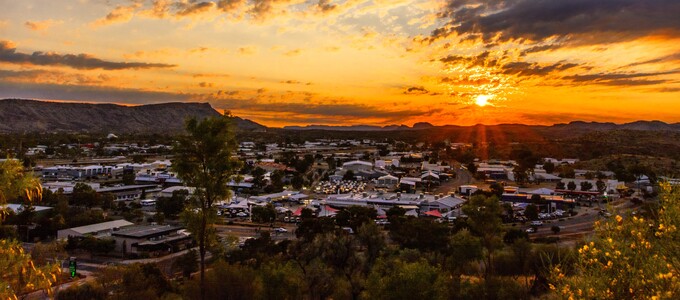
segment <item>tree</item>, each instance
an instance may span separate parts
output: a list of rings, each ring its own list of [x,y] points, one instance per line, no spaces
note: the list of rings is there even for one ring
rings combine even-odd
[[[557,181],[556,188],[557,189],[564,190],[566,187],[564,182],[560,181],[558,183]]]
[[[450,284],[446,274],[439,269],[430,265],[423,259],[412,262],[405,262],[397,259],[393,261],[385,260],[379,262],[373,269],[367,280],[366,289],[364,296],[368,299],[448,299],[450,292],[448,287]]]
[[[591,183],[587,181],[584,181],[580,183],[580,187],[581,191],[587,191],[591,190],[593,186],[592,183]]]
[[[276,218],[276,210],[272,204],[268,203],[267,205],[263,206],[256,206],[252,207],[252,221],[260,223],[273,222]]]
[[[191,249],[185,254],[181,256],[174,262],[174,266],[182,271],[182,275],[186,278],[190,278],[191,274],[198,270],[198,266],[197,262],[198,258],[198,254],[195,249]]]
[[[551,230],[554,234],[558,234],[561,230],[561,228],[559,226],[555,225],[554,224],[551,228]]]
[[[205,257],[207,249],[210,245],[209,235],[213,232],[213,224],[216,218],[216,211],[213,206],[215,202],[226,198],[229,193],[227,185],[241,164],[233,154],[237,148],[237,144],[231,124],[230,115],[226,114],[219,117],[211,117],[198,122],[195,118],[188,119],[186,123],[187,135],[180,137],[179,141],[174,148],[176,156],[173,164],[173,168],[184,183],[195,188],[194,196],[190,203],[195,210],[185,210],[185,218],[187,222],[187,226],[192,232],[199,245],[201,284],[201,297],[205,300]]]
[[[303,177],[300,173],[296,173],[291,180],[291,184],[294,189],[299,190],[303,187],[304,182],[304,178]]]
[[[353,180],[355,179],[355,175],[353,171],[352,170],[348,170],[343,176],[343,180]]]
[[[78,206],[82,206],[90,208],[101,204],[99,197],[95,190],[89,185],[84,183],[77,183],[74,187],[72,192],[71,197],[72,204]]]
[[[156,207],[158,211],[163,213],[166,217],[174,219],[184,210],[186,204],[189,193],[187,189],[180,189],[172,192],[172,196],[169,198],[165,197],[161,197],[157,199],[156,203]]]
[[[543,169],[547,172],[545,173],[552,174],[555,170],[555,164],[549,161],[543,164]]]
[[[576,189],[576,185],[574,181],[569,181],[569,183],[567,185],[567,189],[572,190],[570,191],[574,191]]]
[[[468,223],[473,234],[479,236],[483,245],[486,250],[486,273],[487,277],[493,273],[492,267],[493,253],[498,247],[503,246],[499,235],[501,231],[502,224],[501,215],[502,211],[498,199],[494,196],[490,197],[486,197],[482,195],[477,195],[472,197],[463,207],[463,211],[468,217]]]
[[[604,181],[600,179],[599,178],[596,182],[596,186],[598,191],[600,192],[604,192],[606,189],[606,185]]]
[[[527,219],[528,218],[530,220],[537,220],[538,218],[539,211],[537,206],[533,204],[529,204],[525,209],[525,211],[524,213]]]

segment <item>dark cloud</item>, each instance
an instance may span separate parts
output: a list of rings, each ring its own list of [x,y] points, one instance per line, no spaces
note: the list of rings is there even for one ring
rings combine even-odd
[[[224,12],[229,12],[237,9],[242,6],[246,3],[246,0],[221,0],[217,2],[217,7]]]
[[[563,46],[559,44],[549,44],[547,45],[541,45],[535,46],[525,49],[521,52],[520,56],[525,56],[532,53],[542,52],[554,50],[559,48]]]
[[[186,16],[203,13],[211,9],[216,4],[212,2],[201,2],[187,3],[179,2],[176,4],[179,10],[176,13],[177,16]]]
[[[502,66],[502,73],[509,75],[524,76],[544,76],[556,72],[567,70],[579,66],[578,64],[570,63],[557,63],[546,65],[541,65],[537,63],[521,62],[511,62]]]
[[[464,65],[468,67],[492,67],[498,65],[498,60],[491,57],[489,51],[485,51],[477,55],[469,56],[454,55],[450,55],[446,57],[440,59],[440,61],[446,64],[460,64]]]
[[[333,117],[360,118],[375,118],[389,120],[402,120],[406,118],[431,116],[431,115],[442,112],[442,108],[435,108],[427,110],[410,109],[391,111],[385,110],[382,108],[359,104],[335,104],[331,103],[327,104],[301,103],[271,102],[264,101],[220,100],[214,103],[216,107],[229,110],[241,110],[265,112],[278,113],[292,113],[296,115],[309,115]]]
[[[657,33],[676,36],[680,35],[680,1],[674,0],[522,0],[505,1],[495,0],[488,1],[450,0],[444,11],[438,16],[451,20],[443,28],[460,35],[480,35],[485,42],[516,40],[538,41],[551,37],[569,38],[572,42],[599,43],[603,41],[622,41]]]
[[[58,65],[67,66],[76,69],[100,69],[111,70],[134,69],[167,68],[175,67],[176,65],[153,63],[141,63],[115,62],[99,59],[87,54],[59,54],[51,52],[34,52],[31,54],[17,52],[11,42],[5,41],[0,41],[0,61],[9,63],[20,64],[47,65]]]
[[[680,61],[680,53],[675,53],[673,54],[645,61],[633,63],[626,66],[628,67],[632,67],[641,65],[652,64],[668,62],[675,62]]]
[[[214,85],[214,83],[208,82],[200,82],[199,85],[201,87],[207,88],[209,87],[213,87]]]
[[[409,87],[402,93],[409,95],[422,95],[430,93],[428,90],[423,87]]]
[[[332,4],[330,0],[319,0],[317,6],[319,10],[323,13],[325,13],[330,12],[337,8],[337,6],[336,4]]]
[[[603,73],[583,75],[575,75],[562,77],[562,79],[569,80],[574,83],[579,84],[592,84],[614,86],[632,86],[653,85],[671,82],[669,80],[659,79],[650,79],[650,77],[654,77],[679,73],[676,71],[674,72],[643,73]]]

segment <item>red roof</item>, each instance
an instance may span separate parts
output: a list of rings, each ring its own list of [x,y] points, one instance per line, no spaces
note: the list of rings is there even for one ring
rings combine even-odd
[[[301,207],[299,207],[293,214],[293,216],[300,216],[303,208]]]
[[[423,214],[430,216],[441,218],[442,216],[442,214],[437,210],[433,210],[426,212]]]

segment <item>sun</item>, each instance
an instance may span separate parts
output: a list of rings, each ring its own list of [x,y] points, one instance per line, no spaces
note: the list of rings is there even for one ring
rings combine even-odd
[[[491,104],[488,101],[494,96],[490,95],[478,95],[475,99],[475,104],[478,106],[483,107]]]

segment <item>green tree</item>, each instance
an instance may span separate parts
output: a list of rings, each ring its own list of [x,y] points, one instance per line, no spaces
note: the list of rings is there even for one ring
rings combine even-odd
[[[198,254],[195,249],[191,249],[185,254],[177,258],[177,259],[174,263],[174,267],[181,270],[182,274],[185,278],[190,278],[191,274],[198,270]]]
[[[549,161],[543,164],[543,169],[547,172],[545,173],[552,174],[555,170],[555,164]]]
[[[71,196],[71,201],[72,205],[81,206],[91,208],[95,206],[101,205],[99,196],[96,192],[90,185],[83,183],[77,183],[74,187]]]
[[[537,220],[538,218],[539,211],[538,206],[537,206],[533,204],[529,204],[525,209],[525,211],[524,213],[526,218],[527,218],[530,220]]]
[[[196,210],[185,210],[185,220],[187,220],[187,226],[192,232],[199,245],[201,284],[201,298],[205,300],[205,256],[211,241],[210,236],[214,232],[213,226],[216,216],[215,203],[228,197],[229,192],[227,184],[240,166],[240,161],[233,154],[237,148],[237,144],[231,124],[230,116],[226,113],[224,116],[207,118],[202,121],[192,118],[186,121],[187,135],[182,136],[174,147],[175,153],[173,168],[184,183],[195,188],[194,196],[190,204]]]
[[[268,203],[267,205],[263,206],[256,206],[252,207],[252,218],[254,222],[265,223],[269,222],[273,222],[276,218],[276,210],[272,204]]]
[[[354,180],[355,178],[355,174],[352,170],[348,170],[343,176],[343,180]]]
[[[576,185],[574,181],[569,181],[569,183],[567,185],[567,189],[572,190],[570,191],[574,191],[576,189]]]
[[[450,294],[450,282],[447,275],[439,269],[430,265],[423,259],[412,262],[405,262],[397,259],[395,260],[380,260],[367,279],[366,290],[363,298],[370,299],[448,299]]]
[[[564,182],[560,181],[558,183],[557,181],[556,188],[557,189],[563,190],[566,189],[566,186]]]
[[[468,217],[468,223],[473,234],[480,236],[482,244],[486,251],[485,255],[486,265],[485,274],[487,277],[493,273],[493,257],[494,251],[503,245],[500,236],[502,222],[501,218],[502,210],[498,199],[494,196],[490,197],[486,197],[482,195],[477,195],[470,198],[468,202],[462,207],[463,211]]]
[[[184,210],[189,194],[188,190],[182,189],[173,191],[171,198],[165,197],[161,197],[157,199],[156,203],[156,207],[158,211],[162,213],[169,218],[174,219]]]
[[[581,191],[589,191],[591,190],[593,186],[592,183],[591,183],[587,181],[584,181],[580,183],[580,187]]]

